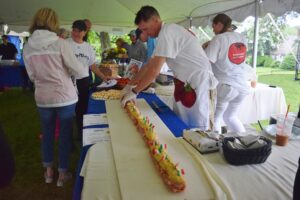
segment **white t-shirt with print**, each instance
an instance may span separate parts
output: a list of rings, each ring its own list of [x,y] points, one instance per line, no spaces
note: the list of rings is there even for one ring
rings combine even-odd
[[[220,83],[227,84],[232,86],[238,89],[243,92],[243,91],[247,92],[249,89],[247,82],[249,75],[249,69],[248,71],[249,66],[245,63],[246,55],[247,43],[245,38],[242,34],[234,32],[227,32],[220,34],[216,35],[210,42],[208,46],[205,50],[207,56],[212,63],[212,69],[216,77]]]
[[[81,75],[80,78],[81,79],[89,76],[89,67],[93,64],[95,63],[95,52],[93,48],[86,42],[80,43],[76,43],[72,38],[68,38],[67,40],[70,44],[72,48],[74,53],[77,58],[84,66],[85,67],[84,74]],[[74,77],[77,79],[79,78],[79,77]]]
[[[174,76],[184,82],[189,82],[193,88],[199,87],[201,85],[206,87],[202,89],[213,88],[216,86],[212,72],[211,65],[197,38],[191,34],[188,30],[178,25],[174,24],[163,24],[158,36],[156,46],[154,51],[153,56],[165,57],[167,65],[173,70]],[[203,76],[208,78],[203,79]]]

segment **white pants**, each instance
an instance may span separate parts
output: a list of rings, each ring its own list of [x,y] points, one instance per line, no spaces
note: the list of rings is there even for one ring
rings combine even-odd
[[[219,132],[220,134],[221,132],[221,121],[223,117],[223,119],[229,130],[233,131],[234,132],[245,132],[245,129],[243,125],[239,119],[238,120],[237,114],[238,108],[244,99],[248,94],[244,92],[241,92],[238,90],[229,85],[220,83],[217,87],[217,101],[215,115],[215,119],[214,130]]]

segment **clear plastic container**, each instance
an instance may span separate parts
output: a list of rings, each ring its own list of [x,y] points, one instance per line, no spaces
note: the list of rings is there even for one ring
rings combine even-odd
[[[294,120],[295,118],[289,116],[288,115],[286,119],[285,116],[281,115],[282,116],[278,116],[276,126],[276,144],[280,146],[284,146],[288,144],[288,140],[291,135],[291,133],[293,126]]]

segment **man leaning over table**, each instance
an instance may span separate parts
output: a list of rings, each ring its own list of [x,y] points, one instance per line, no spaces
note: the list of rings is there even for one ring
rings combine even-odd
[[[174,92],[174,110],[186,124],[192,127],[197,127],[205,130],[208,128],[209,120],[209,90],[213,89],[217,86],[217,81],[212,72],[210,63],[199,43],[196,37],[195,37],[182,27],[175,24],[166,24],[161,21],[158,11],[153,6],[143,6],[136,15],[135,22],[139,29],[146,33],[149,37],[157,37],[157,43],[152,57],[147,63],[138,73],[134,79],[122,90],[122,106],[124,107],[128,101],[134,101],[138,93],[150,84],[160,72],[162,65],[166,62],[174,72],[175,91]]]

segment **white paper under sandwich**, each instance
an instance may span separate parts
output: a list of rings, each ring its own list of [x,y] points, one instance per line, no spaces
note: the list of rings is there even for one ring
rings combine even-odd
[[[175,164],[167,153],[166,151],[167,145],[160,144],[157,135],[154,130],[154,126],[150,123],[148,118],[141,115],[138,109],[132,102],[128,102],[125,107],[128,114],[136,126],[138,130],[142,135],[146,143],[149,148],[151,157],[157,168],[166,185],[170,188],[171,191],[176,192],[180,192],[184,190],[186,186],[186,183],[183,177],[184,173],[184,169],[179,169],[178,164]]]

